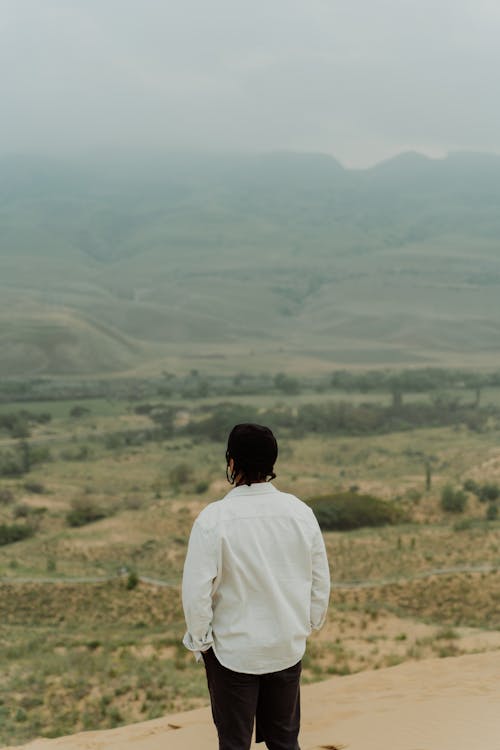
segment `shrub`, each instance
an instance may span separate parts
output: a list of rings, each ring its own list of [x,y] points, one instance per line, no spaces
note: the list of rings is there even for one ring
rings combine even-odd
[[[418,490],[414,488],[412,488],[406,493],[408,500],[415,504],[419,503],[422,497],[422,493]]]
[[[26,518],[30,515],[31,509],[29,505],[25,503],[20,503],[15,506],[13,510],[13,514],[14,518]]]
[[[441,507],[445,512],[456,513],[460,513],[464,511],[467,503],[467,495],[461,490],[456,490],[450,485],[446,485],[443,489],[441,495]]]
[[[19,419],[13,426],[11,430],[11,435],[13,438],[24,439],[30,437],[31,433],[29,425],[27,421],[23,419]]]
[[[464,482],[463,486],[464,490],[474,493],[481,502],[489,502],[497,500],[500,496],[500,489],[499,485],[493,482],[487,482],[480,485],[472,479],[469,479]]]
[[[459,532],[463,531],[467,531],[471,529],[476,527],[478,522],[473,518],[462,518],[454,523],[453,530]]]
[[[66,516],[66,520],[69,526],[78,527],[103,519],[109,514],[102,508],[97,506],[97,504],[88,498],[80,498],[73,501],[71,509]]]
[[[486,519],[489,521],[493,521],[497,519],[498,517],[498,506],[496,503],[490,502],[488,505],[486,513]]]
[[[159,430],[127,430],[118,432],[108,433],[104,438],[104,444],[107,449],[112,450],[117,450],[127,446],[141,446],[148,441],[160,439],[161,435]]]
[[[277,389],[287,395],[295,395],[300,393],[300,381],[296,378],[292,376],[287,375],[284,373],[278,373],[274,379],[274,384]]]
[[[34,535],[34,529],[31,525],[25,524],[4,524],[0,524],[0,546],[17,542],[30,537]]]
[[[122,504],[122,507],[127,510],[139,510],[143,504],[140,497],[135,496],[131,496],[125,498]]]
[[[45,494],[45,486],[41,482],[33,481],[28,481],[24,483],[24,489],[28,492],[35,494]]]
[[[121,448],[125,445],[125,439],[123,433],[110,433],[104,437],[104,444],[107,449],[111,450],[115,450]]]
[[[481,502],[489,502],[494,501],[498,499],[500,495],[500,490],[499,486],[495,483],[485,483],[480,486],[477,495]]]
[[[375,497],[351,492],[344,492],[330,495],[314,497],[308,503],[314,512],[322,530],[347,530],[365,527],[381,526],[396,523],[404,519],[401,511],[390,503]]]
[[[5,488],[0,488],[0,505],[6,505],[11,504],[14,500],[14,494],[12,490],[8,488],[4,487]]]
[[[474,480],[469,478],[469,479],[465,480],[463,484],[463,488],[465,491],[473,493],[477,495],[479,494],[479,487],[478,483]]]
[[[21,457],[19,453],[15,453],[11,450],[7,450],[0,453],[0,476],[6,476],[13,477],[20,476],[26,471]]]
[[[264,418],[255,405],[241,405],[230,403],[219,403],[210,407],[210,412],[208,416],[200,420],[191,420],[181,431],[187,434],[204,437],[212,441],[223,443],[227,440],[227,436],[234,425],[241,422],[258,422]],[[272,420],[269,420],[269,414],[266,414],[266,422],[273,430]]]
[[[19,503],[13,509],[13,515],[14,519],[24,518],[25,519],[30,519],[29,523],[36,531],[39,527],[43,517],[47,511],[47,507],[32,507],[24,503]]]
[[[136,571],[134,570],[130,570],[127,577],[126,588],[128,590],[132,590],[136,588],[139,582],[139,577]]]
[[[90,447],[86,444],[82,444],[78,446],[72,447],[62,451],[60,455],[61,459],[68,461],[86,461],[92,457],[92,452]]]
[[[79,405],[76,405],[71,408],[69,413],[69,417],[77,419],[89,415],[91,412],[90,408]]]
[[[41,445],[36,445],[30,444],[29,448],[30,456],[30,464],[33,465],[52,461],[52,456],[50,450],[47,446]]]
[[[188,483],[192,478],[192,471],[190,466],[186,463],[179,463],[170,470],[169,477],[171,485],[175,487]]]
[[[195,492],[198,494],[203,494],[208,490],[209,486],[209,482],[204,480],[198,481],[195,487]]]

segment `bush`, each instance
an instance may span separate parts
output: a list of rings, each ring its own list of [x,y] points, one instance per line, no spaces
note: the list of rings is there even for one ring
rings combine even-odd
[[[141,509],[143,504],[140,497],[135,496],[131,496],[125,498],[122,504],[122,507],[127,510],[131,510],[133,511]]]
[[[173,487],[178,487],[187,483],[192,480],[192,470],[190,466],[186,463],[179,463],[170,470],[169,475],[170,482]]]
[[[11,504],[14,500],[14,494],[12,490],[8,488],[4,487],[5,488],[0,488],[0,505],[7,505]]]
[[[198,420],[191,420],[182,430],[185,434],[198,436],[206,438],[214,442],[219,442],[224,444],[230,431],[235,424],[243,422],[251,422],[255,423],[264,418],[255,405],[241,405],[230,403],[219,403],[210,407],[210,411],[208,417]],[[272,429],[274,425],[269,423],[269,415],[266,413],[266,422]]]
[[[478,521],[473,518],[462,518],[454,523],[453,530],[459,532],[463,531],[467,531],[474,528],[478,525]]]
[[[497,519],[498,517],[498,506],[496,503],[490,502],[488,505],[486,513],[486,519],[489,521],[493,521]]]
[[[203,494],[208,490],[209,486],[209,482],[204,480],[200,480],[195,486],[195,492],[198,494]]]
[[[11,450],[7,450],[0,453],[0,476],[16,477],[22,475],[27,470],[23,464],[23,461],[19,453],[15,453]]]
[[[130,570],[127,577],[126,588],[128,590],[132,590],[136,588],[139,583],[139,577],[136,571],[134,570]]]
[[[296,378],[292,376],[287,375],[284,373],[278,373],[274,379],[274,384],[277,389],[287,395],[295,395],[300,393],[300,381]]]
[[[12,438],[24,439],[30,437],[31,433],[28,421],[21,419],[16,422],[16,423],[12,428],[11,433]]]
[[[33,481],[28,481],[24,483],[24,489],[28,492],[35,494],[45,494],[45,486],[41,482]]]
[[[0,524],[0,546],[17,542],[30,537],[34,535],[34,529],[31,525],[25,524],[4,524]]]
[[[14,438],[25,438],[30,436],[30,427],[27,413],[19,412],[17,413],[6,414],[0,415],[0,430],[6,430]]]
[[[486,482],[481,485],[471,479],[469,479],[464,482],[463,486],[464,490],[471,492],[477,496],[480,501],[485,503],[497,500],[500,496],[500,487],[495,482]]]
[[[61,459],[68,461],[86,461],[92,457],[92,452],[90,447],[86,444],[82,444],[78,446],[72,447],[62,451],[60,455]]]
[[[127,446],[143,446],[147,441],[158,440],[162,437],[160,430],[131,430],[109,433],[104,437],[104,444],[107,449],[112,450],[117,450]]]
[[[443,489],[441,495],[441,507],[445,512],[456,513],[460,513],[464,511],[467,503],[467,495],[461,490],[456,490],[450,485],[446,485]]]
[[[500,489],[498,485],[494,483],[485,483],[480,486],[477,495],[481,502],[489,502],[494,501],[498,499],[500,495]]]
[[[108,515],[104,509],[99,507],[89,498],[81,498],[73,501],[71,509],[66,516],[66,520],[69,526],[76,527],[80,527],[104,518]]]
[[[26,518],[30,515],[31,509],[29,505],[25,503],[19,503],[14,507],[13,511],[13,515],[15,519],[22,518]]]
[[[322,530],[348,530],[365,527],[381,526],[396,523],[404,519],[403,512],[388,502],[369,495],[358,494],[354,492],[344,492],[330,495],[314,497],[308,503],[312,509]]]
[[[39,527],[43,517],[47,511],[47,507],[37,507],[35,508],[23,503],[20,503],[13,508],[13,516],[16,520],[20,518],[29,519],[29,524],[35,532]]]
[[[47,446],[41,445],[37,445],[29,444],[27,448],[29,452],[29,460],[30,466],[43,463],[49,462],[52,460],[52,456],[50,450]],[[23,451],[27,450],[22,446],[20,446]]]
[[[125,444],[125,439],[123,433],[110,433],[104,437],[104,444],[107,449],[112,450],[116,450],[122,448]]]
[[[77,419],[89,415],[91,412],[90,408],[79,405],[76,405],[71,408],[69,414],[70,418],[75,418]]]
[[[479,486],[475,480],[469,478],[469,479],[465,480],[463,484],[463,489],[468,492],[470,492],[477,495],[479,494]]]

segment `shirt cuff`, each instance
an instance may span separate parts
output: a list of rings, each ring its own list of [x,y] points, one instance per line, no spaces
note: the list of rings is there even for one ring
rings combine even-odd
[[[183,644],[186,648],[194,653],[196,661],[200,661],[202,652],[206,652],[212,647],[213,643],[211,629],[204,640],[195,639],[188,631],[183,637]]]

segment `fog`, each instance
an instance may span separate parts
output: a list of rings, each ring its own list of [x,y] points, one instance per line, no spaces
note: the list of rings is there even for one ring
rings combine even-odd
[[[236,0],[185,0],[177,3],[149,0],[0,0],[0,84],[1,90],[0,153],[27,152],[71,154],[114,150],[221,150],[256,151],[282,149],[331,153],[348,166],[365,166],[410,148],[438,157],[450,150],[500,151],[500,102],[497,73],[500,66],[500,6],[491,0],[255,0],[251,3]]]

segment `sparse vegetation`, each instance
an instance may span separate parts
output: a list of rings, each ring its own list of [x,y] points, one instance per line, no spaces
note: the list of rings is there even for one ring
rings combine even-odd
[[[179,584],[190,526],[203,504],[224,494],[224,441],[236,421],[266,422],[276,431],[280,445],[277,486],[310,501],[322,524],[336,583],[331,621],[318,639],[311,639],[303,664],[306,682],[431,656],[446,656],[500,645],[499,503],[500,373],[497,356],[500,307],[494,304],[500,276],[498,248],[500,183],[495,159],[482,171],[472,156],[432,161],[433,190],[399,163],[348,173],[327,157],[283,154],[234,161],[214,157],[186,168],[167,164],[145,170],[86,163],[84,168],[27,159],[3,170],[2,220],[8,240],[2,245],[0,406],[0,745],[143,720],[208,702],[204,674],[183,648]],[[44,257],[27,284],[26,259],[36,251]],[[167,248],[172,273],[151,272],[165,265]],[[62,204],[69,206],[62,222],[55,219]],[[427,367],[440,353],[442,367]]]
[[[391,392],[344,393],[331,397],[326,376],[321,387],[301,379],[300,392],[284,400],[275,388],[274,375],[222,379],[188,372],[186,382],[209,380],[211,395],[228,382],[235,394],[222,405],[217,394],[192,400],[179,398],[183,377],[169,377],[170,396],[162,398],[151,384],[129,384],[134,400],[89,400],[91,419],[69,418],[70,410],[82,399],[29,406],[34,411],[52,409],[51,423],[31,423],[31,438],[22,442],[5,432],[2,451],[29,463],[29,473],[3,479],[0,489],[10,492],[0,504],[0,523],[31,528],[32,535],[0,547],[0,577],[12,581],[0,591],[0,657],[9,666],[8,679],[0,687],[0,742],[24,742],[36,735],[52,736],[81,729],[108,727],[207,702],[203,675],[180,645],[183,629],[178,587],[191,523],[203,504],[224,495],[224,442],[231,424],[246,419],[269,422],[276,430],[280,444],[277,486],[318,503],[344,500],[335,506],[333,531],[324,531],[336,582],[346,582],[346,588],[334,591],[332,624],[309,646],[304,668],[306,682],[415,659],[485,648],[462,627],[491,628],[497,624],[497,575],[484,564],[496,560],[500,534],[497,519],[484,517],[499,501],[479,502],[479,488],[500,482],[496,466],[497,422],[491,416],[486,432],[472,430],[464,423],[412,429],[369,426],[375,410],[363,407],[364,398],[382,399],[383,420],[394,418]],[[478,475],[482,481],[468,488],[467,518],[441,508],[441,489],[447,482],[454,490]],[[399,409],[415,410],[419,400],[404,389]],[[332,429],[342,411],[354,426]],[[55,583],[20,583],[20,578],[54,579]],[[432,485],[426,486],[426,461],[432,463]],[[172,584],[153,589],[147,578]],[[438,634],[443,628],[454,631],[456,639]],[[430,576],[430,571],[451,570],[458,572]],[[87,583],[61,583],[76,576]],[[36,455],[45,455],[51,462],[37,462]],[[356,581],[368,583],[368,588],[356,588]],[[110,576],[100,584],[89,581]]]

